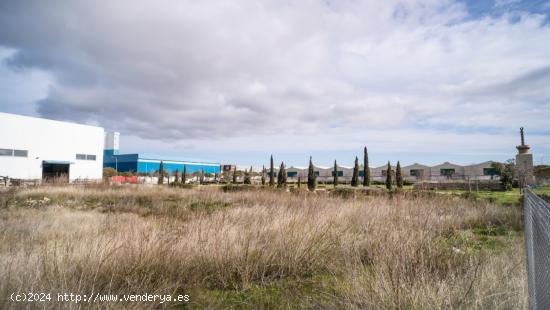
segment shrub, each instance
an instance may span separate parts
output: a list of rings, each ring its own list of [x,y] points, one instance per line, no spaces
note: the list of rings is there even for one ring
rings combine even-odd
[[[103,169],[103,178],[107,179],[117,175],[117,171],[114,168],[108,167],[104,168]]]
[[[480,197],[474,192],[463,192],[465,193],[461,193],[460,196],[461,197],[465,199],[474,200],[474,201],[478,199]]]
[[[340,188],[335,188],[331,190],[330,191],[331,196],[344,198],[346,199],[355,198],[356,196],[356,190],[352,188],[338,187]]]
[[[223,192],[228,192],[247,191],[255,190],[257,189],[255,186],[247,184],[243,184],[239,185],[235,184],[225,184],[227,185],[223,185],[221,188]]]

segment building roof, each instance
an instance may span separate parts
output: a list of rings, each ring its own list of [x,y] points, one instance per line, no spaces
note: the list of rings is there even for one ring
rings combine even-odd
[[[174,163],[189,164],[202,165],[206,165],[219,166],[220,164],[221,163],[203,162],[188,161],[182,160],[167,160],[161,159],[145,158],[138,156],[138,161],[149,162],[158,162],[162,161],[164,163]]]
[[[59,124],[70,125],[87,127],[99,129],[104,130],[103,127],[85,124],[77,123],[69,121],[64,121],[56,120],[45,118],[30,116],[0,112],[0,118],[8,118],[21,120],[46,122],[51,124],[55,124],[55,123]]]

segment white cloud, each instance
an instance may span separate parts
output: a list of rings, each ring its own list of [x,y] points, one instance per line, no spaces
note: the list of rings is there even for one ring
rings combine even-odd
[[[192,145],[197,148],[224,145],[224,140],[239,144],[239,148],[262,149],[263,140],[276,141],[278,136],[286,138],[302,150],[319,147],[345,149],[366,140],[373,132],[382,141],[393,140],[390,146],[380,142],[379,146],[397,150],[410,150],[410,143],[395,143],[399,136],[405,132],[408,140],[427,149],[448,144],[450,152],[458,152],[452,139],[481,137],[486,145],[485,151],[498,148],[499,139],[482,137],[524,125],[532,131],[545,132],[550,114],[550,39],[550,27],[544,23],[544,16],[524,13],[512,22],[508,15],[472,19],[462,3],[451,1],[314,1],[173,1],[159,2],[127,0],[98,3],[86,1],[61,1],[42,6],[39,2],[3,2],[0,6],[0,44],[17,51],[9,63],[14,67],[45,71],[52,76],[51,86],[46,98],[37,104],[38,113],[48,117],[100,123],[107,128],[149,140],[161,140],[162,145]],[[355,139],[345,139],[350,133]]]

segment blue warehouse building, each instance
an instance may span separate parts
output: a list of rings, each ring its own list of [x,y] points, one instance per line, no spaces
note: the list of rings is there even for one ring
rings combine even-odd
[[[113,168],[120,172],[130,172],[147,174],[155,172],[159,170],[161,161],[163,162],[163,169],[167,172],[171,174],[177,171],[182,172],[185,166],[188,174],[195,172],[202,172],[210,174],[220,173],[221,169],[220,163],[204,162],[198,162],[178,160],[168,160],[148,158],[143,157],[138,154],[119,154],[119,133],[107,133],[105,137],[104,161],[103,166]]]

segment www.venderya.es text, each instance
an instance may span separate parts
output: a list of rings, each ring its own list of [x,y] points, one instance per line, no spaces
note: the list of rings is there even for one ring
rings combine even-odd
[[[115,294],[91,293],[85,294],[63,293],[26,292],[24,293],[12,293],[10,297],[12,302],[39,302],[37,303],[58,302],[85,303],[106,302],[147,302],[163,304],[172,302],[181,303],[189,302],[190,296],[186,294],[179,294],[175,295],[167,294],[151,294],[147,293],[139,294]]]

